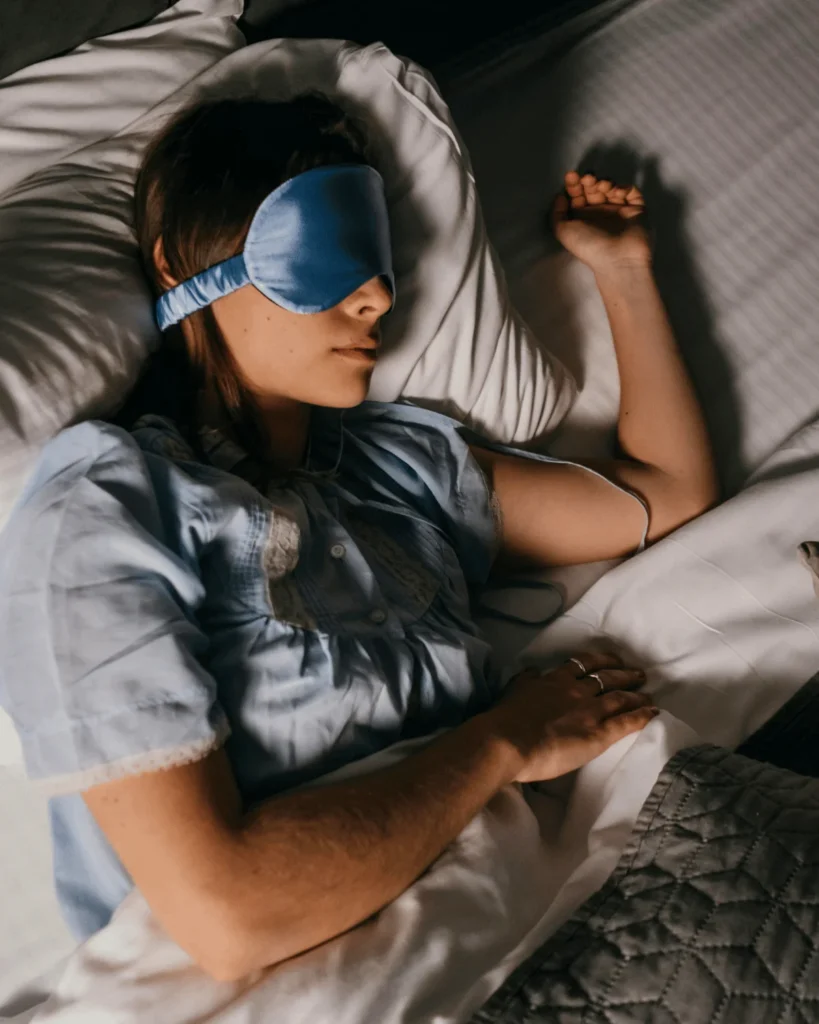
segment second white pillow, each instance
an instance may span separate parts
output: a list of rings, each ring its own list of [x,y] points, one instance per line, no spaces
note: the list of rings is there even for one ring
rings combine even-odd
[[[385,350],[373,375],[371,398],[382,400],[408,399],[445,411],[498,440],[524,442],[554,430],[576,396],[574,381],[560,362],[547,351],[513,309],[508,298],[503,271],[487,237],[469,157],[448,108],[429,73],[414,63],[397,57],[381,43],[365,47],[333,41],[279,40],[255,45],[223,62],[213,73],[215,81],[203,83],[207,95],[251,95],[280,100],[310,89],[320,90],[360,116],[370,131],[377,164],[385,179],[390,212],[397,291],[396,307],[384,323]]]

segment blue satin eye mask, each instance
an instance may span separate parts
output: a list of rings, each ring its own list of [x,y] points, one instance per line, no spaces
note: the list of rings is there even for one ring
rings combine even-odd
[[[335,165],[306,171],[282,184],[264,200],[253,217],[243,252],[199,273],[165,293],[156,304],[156,318],[161,331],[220,298],[249,283],[281,307],[297,313],[312,314],[332,308],[373,277],[383,276],[395,296],[387,207],[382,177],[372,167],[361,165]]]

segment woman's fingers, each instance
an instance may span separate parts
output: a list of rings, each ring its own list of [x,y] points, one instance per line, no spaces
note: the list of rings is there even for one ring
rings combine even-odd
[[[566,669],[577,678],[587,676],[592,672],[596,672],[606,669],[624,668],[622,659],[616,654],[612,652],[581,652],[573,655],[558,671]]]
[[[652,705],[648,705],[615,715],[607,719],[602,726],[605,730],[607,745],[611,745],[624,737],[642,729],[660,713],[660,709]]]
[[[583,187],[580,181],[580,175],[575,171],[570,171],[565,176],[564,182],[566,191],[570,197],[578,197],[583,195]]]
[[[581,177],[577,170],[566,172],[564,179],[564,185],[566,192],[570,198],[584,197],[588,192],[599,192],[610,197],[608,201],[613,201],[619,203],[626,202],[636,204],[644,204],[644,199],[641,190],[633,185],[619,186],[608,179],[597,179],[593,174],[586,174]]]
[[[594,672],[594,678],[580,680],[585,684],[588,680],[590,688],[595,695],[603,692],[638,689],[645,683],[646,679],[645,673],[639,669],[602,669]],[[602,692],[599,688],[602,683]]]
[[[595,706],[595,711],[602,719],[606,719],[643,708],[653,706],[652,698],[647,694],[640,692],[616,690],[601,695]]]
[[[580,765],[587,763],[624,737],[641,730],[659,714],[660,709],[650,704],[646,704],[635,708],[630,708],[600,721],[588,735],[587,748],[583,757],[578,759]]]

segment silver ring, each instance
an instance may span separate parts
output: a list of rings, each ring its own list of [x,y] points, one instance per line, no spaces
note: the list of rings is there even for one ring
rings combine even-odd
[[[571,657],[567,659],[567,663],[572,663],[577,666],[580,670],[582,676],[586,676],[587,671],[584,665],[580,659],[575,657]]]
[[[597,682],[600,688],[600,691],[598,695],[602,695],[605,691],[605,687],[603,682],[599,674],[595,672],[588,674],[588,678],[593,679]]]

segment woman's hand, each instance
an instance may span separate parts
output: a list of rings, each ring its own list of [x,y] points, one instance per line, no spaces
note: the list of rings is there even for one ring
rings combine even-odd
[[[551,211],[554,233],[563,246],[596,273],[618,266],[647,266],[651,264],[651,248],[648,234],[643,225],[644,199],[637,187],[615,187],[611,181],[598,179],[589,173],[581,177],[575,170],[565,176],[565,190],[556,197]]]
[[[573,660],[556,669],[546,673],[533,669],[524,670],[510,682],[498,704],[487,714],[493,718],[493,727],[520,755],[522,766],[516,777],[517,782],[543,781],[561,776],[586,764],[624,736],[642,729],[658,712],[647,695],[634,692],[646,680],[643,671],[625,668],[615,655],[581,654],[576,657],[586,672]]]

